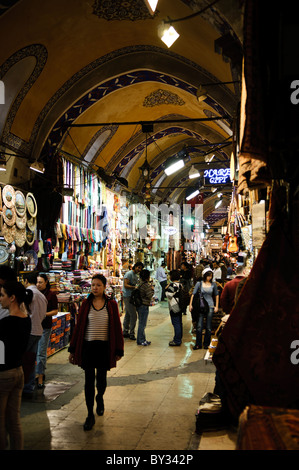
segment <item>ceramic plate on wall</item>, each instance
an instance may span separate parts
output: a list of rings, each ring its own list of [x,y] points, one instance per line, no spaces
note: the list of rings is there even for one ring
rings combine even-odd
[[[26,211],[26,202],[24,194],[20,191],[18,189],[15,193],[15,207],[17,214],[21,217],[25,215]]]
[[[0,242],[0,265],[5,263],[7,260],[9,256],[8,249],[8,243],[2,240]]]
[[[15,204],[15,191],[13,187],[9,185],[5,185],[7,186],[4,186],[2,194],[4,204],[8,207],[10,208],[14,206]]]
[[[14,207],[9,208],[9,207],[4,206],[3,211],[3,217],[4,221],[8,226],[12,226],[15,224],[16,220],[16,212]]]
[[[35,217],[37,213],[37,206],[36,201],[32,193],[28,193],[26,197],[26,203],[27,209],[31,217]]]

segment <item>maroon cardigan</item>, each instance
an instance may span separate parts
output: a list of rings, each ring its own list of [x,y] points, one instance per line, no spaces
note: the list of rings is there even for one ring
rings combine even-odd
[[[107,297],[107,307],[109,318],[109,364],[110,368],[116,367],[116,356],[122,357],[124,354],[124,342],[118,307],[117,302]],[[68,350],[69,352],[74,354],[74,363],[81,367],[82,363],[82,349],[89,311],[92,303],[92,296],[89,297],[83,301],[78,314],[77,323],[72,336]]]

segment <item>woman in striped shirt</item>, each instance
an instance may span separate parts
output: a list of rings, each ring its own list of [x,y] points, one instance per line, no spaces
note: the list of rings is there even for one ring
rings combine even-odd
[[[91,289],[91,293],[87,299],[83,301],[82,305],[79,311],[76,327],[72,336],[69,349],[70,355],[69,361],[80,366],[85,370],[85,397],[88,414],[84,426],[84,430],[89,430],[93,427],[95,420],[93,410],[94,406],[95,384],[96,377],[97,395],[96,400],[97,404],[96,413],[101,416],[104,412],[104,404],[103,397],[107,384],[107,370],[116,366],[116,362],[124,355],[124,345],[120,318],[117,303],[113,300],[107,297],[105,293],[106,279],[103,275],[97,274],[92,278]]]

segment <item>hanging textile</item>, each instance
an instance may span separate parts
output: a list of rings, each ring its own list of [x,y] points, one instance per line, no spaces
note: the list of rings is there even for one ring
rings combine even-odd
[[[267,103],[267,79],[264,42],[263,3],[256,0],[246,2],[244,17],[244,51],[240,122],[240,143],[241,147],[239,157],[238,193],[241,194],[247,189],[256,189],[271,183],[271,177],[269,169],[267,165],[268,159],[268,140],[267,117],[268,108]]]
[[[297,264],[288,261],[294,259],[296,252],[296,238],[291,233],[288,219],[282,215],[276,217],[262,246],[249,276],[234,307],[220,337],[213,359],[225,390],[230,411],[237,418],[246,405],[252,404],[261,406],[292,407],[299,408],[299,364],[291,362],[292,346],[293,341],[299,339],[299,309],[297,289]]]

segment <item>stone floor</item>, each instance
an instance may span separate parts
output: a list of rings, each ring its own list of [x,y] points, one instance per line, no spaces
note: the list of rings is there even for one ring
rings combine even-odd
[[[215,370],[213,364],[204,362],[205,350],[192,350],[195,339],[191,332],[190,314],[183,316],[184,333],[183,344],[179,347],[169,347],[168,342],[172,339],[173,331],[166,302],[150,308],[146,336],[152,343],[148,347],[137,346],[136,342],[125,338],[125,355],[118,363],[118,367],[108,372],[108,386],[104,397],[105,405],[105,412],[103,417],[96,417],[95,427],[89,432],[84,431],[82,426],[86,417],[86,410],[83,391],[84,383],[83,370],[68,363],[68,354],[66,348],[49,358],[46,373],[46,388],[42,391],[37,391],[32,401],[22,401],[21,413],[24,436],[24,445],[27,450],[137,450],[186,450],[234,450],[236,441],[236,431],[231,429],[211,432],[205,432],[201,435],[195,434],[195,415],[201,398],[205,393],[213,391],[214,386]]]

